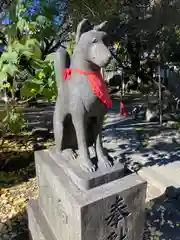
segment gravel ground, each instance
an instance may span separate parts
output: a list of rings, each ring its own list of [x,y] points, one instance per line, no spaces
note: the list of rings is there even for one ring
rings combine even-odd
[[[37,198],[38,194],[36,180],[36,178],[31,178],[32,172],[34,172],[34,164],[30,164],[27,168],[13,173],[9,173],[12,178],[12,174],[16,180],[12,183],[10,187],[5,187],[0,189],[0,240],[16,240],[24,239],[24,240],[28,239],[26,235],[27,235],[27,220],[26,209],[29,198]],[[31,177],[27,181],[23,181],[25,175]],[[26,236],[26,238],[22,238],[22,236]]]

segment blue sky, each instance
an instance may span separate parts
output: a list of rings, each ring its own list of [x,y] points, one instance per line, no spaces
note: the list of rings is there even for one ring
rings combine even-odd
[[[27,9],[27,13],[25,13],[29,16],[31,16],[37,12],[39,4],[39,0],[33,0],[32,5]],[[2,23],[2,24],[7,25],[5,24],[10,24],[11,22],[8,15],[7,15],[3,18]]]
[[[6,17],[2,20],[2,24],[5,25],[10,24],[10,21],[8,16],[4,16]]]
[[[24,14],[27,16],[32,16],[32,15],[37,13],[38,11],[39,6],[40,2],[40,0],[33,0],[31,5],[28,8],[26,13]],[[2,22],[2,24],[7,25],[5,24],[10,24],[11,22],[7,14],[3,19]],[[54,16],[54,22],[55,24],[59,24],[61,19],[61,14]],[[61,0],[61,3],[66,3],[66,0]],[[25,1],[26,3],[26,0]],[[53,3],[53,0],[52,1]]]

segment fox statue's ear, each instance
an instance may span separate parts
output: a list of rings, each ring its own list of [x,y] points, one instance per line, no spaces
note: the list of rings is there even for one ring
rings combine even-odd
[[[84,19],[78,24],[76,34],[76,44],[77,44],[82,34],[86,32],[91,30],[92,28],[92,26],[88,20],[89,19]]]
[[[95,26],[94,27],[93,29],[97,31],[101,31],[106,30],[108,23],[108,21],[105,21],[100,24]]]

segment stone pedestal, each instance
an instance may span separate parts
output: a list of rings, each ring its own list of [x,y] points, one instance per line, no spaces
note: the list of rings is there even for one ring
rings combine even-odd
[[[146,189],[146,183],[139,177],[135,174],[131,174],[127,176],[123,176],[123,167],[119,162],[111,169],[102,170],[102,167],[97,173],[85,174],[80,171],[71,162],[66,162],[57,155],[53,154],[54,150],[50,150],[38,151],[35,154],[36,169],[37,173],[39,192],[39,196],[38,200],[30,200],[28,208],[28,214],[30,235],[33,240],[121,240],[125,239],[132,240],[141,240],[143,235],[144,223],[144,216]]]

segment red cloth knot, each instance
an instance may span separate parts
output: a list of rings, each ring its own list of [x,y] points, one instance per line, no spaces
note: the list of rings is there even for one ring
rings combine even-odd
[[[69,68],[65,68],[63,71],[63,80],[69,79],[71,75],[71,69]]]
[[[83,71],[79,69],[77,69],[65,68],[63,72],[63,80],[69,79],[71,75],[71,72],[74,72],[87,75],[88,77],[89,82],[94,93],[108,108],[111,108],[112,106],[112,101],[109,95],[107,86],[106,85],[102,76],[99,72],[93,72]]]

